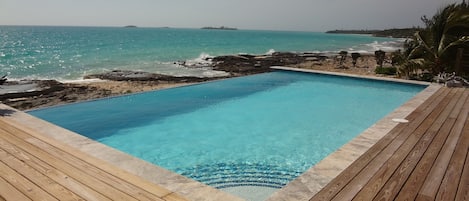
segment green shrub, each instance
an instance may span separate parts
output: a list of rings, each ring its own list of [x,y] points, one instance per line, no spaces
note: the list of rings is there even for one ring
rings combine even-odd
[[[433,81],[434,75],[430,73],[422,73],[420,74],[411,74],[409,77],[410,80],[424,81],[431,82]]]
[[[392,75],[396,75],[397,71],[397,68],[395,67],[378,67],[375,69],[375,73],[377,74]]]

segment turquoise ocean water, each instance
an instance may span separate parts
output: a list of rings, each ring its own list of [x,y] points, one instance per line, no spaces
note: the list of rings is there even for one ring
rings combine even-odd
[[[196,62],[206,57],[243,53],[254,54],[264,54],[276,51],[309,52],[326,52],[342,50],[362,52],[374,51],[378,49],[389,50],[395,49],[400,43],[395,39],[373,37],[361,35],[341,35],[310,32],[264,31],[240,30],[235,31],[219,30],[156,28],[82,27],[51,27],[29,26],[0,26],[0,74],[9,74],[9,79],[44,79],[75,80],[80,79],[87,74],[117,69],[138,70],[174,75],[215,76],[220,73],[201,68],[195,69],[186,68],[173,63],[179,61],[186,60],[190,62]]]

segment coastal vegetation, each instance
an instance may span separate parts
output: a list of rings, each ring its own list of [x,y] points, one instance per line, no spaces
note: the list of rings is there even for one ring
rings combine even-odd
[[[341,68],[345,68],[343,65],[346,60],[348,52],[346,51],[341,51],[339,52],[340,58],[339,65]]]
[[[378,66],[382,68],[383,66],[383,64],[385,60],[385,52],[381,50],[377,50],[379,51],[375,51],[375,53],[374,53],[376,61]]]
[[[364,34],[371,35],[377,37],[381,37],[402,38],[409,38],[413,36],[415,32],[416,32],[422,29],[421,28],[415,27],[413,28],[406,28],[398,29],[396,28],[392,29],[378,30],[336,30],[328,31],[325,33],[338,34]]]
[[[463,2],[448,5],[439,11],[432,17],[423,16],[422,19],[426,27],[416,32],[413,37],[405,42],[403,51],[393,53],[393,63],[398,65],[398,72],[400,76],[412,79],[416,79],[426,74],[437,75],[441,73],[453,73],[465,77],[469,76],[469,71],[468,66],[461,65],[461,60],[468,60],[467,56],[464,58],[463,52],[469,52],[469,8],[467,3]]]
[[[397,71],[397,68],[395,67],[379,67],[379,66],[375,69],[375,73],[377,74],[388,75],[396,75]]]
[[[375,74],[396,75],[408,79],[412,79],[432,81],[433,77],[439,74],[448,73],[461,76],[465,78],[469,78],[469,5],[464,1],[461,3],[456,3],[450,4],[440,10],[432,17],[423,16],[421,19],[425,26],[422,28],[390,29],[382,30],[339,30],[329,31],[326,33],[355,34],[369,34],[378,37],[406,38],[403,50],[399,50],[390,54],[389,62],[386,57],[386,53],[380,50],[375,52],[375,58],[377,66],[375,70]],[[383,66],[384,63],[391,63],[393,66]],[[353,64],[355,65],[355,59]]]
[[[358,58],[362,57],[361,56],[361,54],[359,53],[351,53],[353,67],[357,67],[356,66]]]

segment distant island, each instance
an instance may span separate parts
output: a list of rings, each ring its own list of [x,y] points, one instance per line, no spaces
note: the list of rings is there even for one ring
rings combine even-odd
[[[234,28],[222,26],[220,27],[204,27],[200,29],[209,29],[224,30],[237,30],[237,28]]]
[[[419,28],[404,28],[402,29],[395,29],[375,30],[338,30],[328,31],[325,33],[338,34],[367,34],[372,35],[376,37],[382,37],[403,38],[409,38],[413,36],[417,31],[422,30]]]
[[[128,26],[124,26],[124,28],[137,28],[137,26],[133,25],[126,25]]]

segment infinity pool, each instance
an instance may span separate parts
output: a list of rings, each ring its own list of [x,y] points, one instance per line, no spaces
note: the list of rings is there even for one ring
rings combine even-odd
[[[31,114],[142,159],[219,189],[241,186],[254,186],[270,188],[280,188],[369,127],[422,90],[427,86],[298,72],[276,71],[275,72],[211,82],[189,86],[53,107],[29,112]]]

